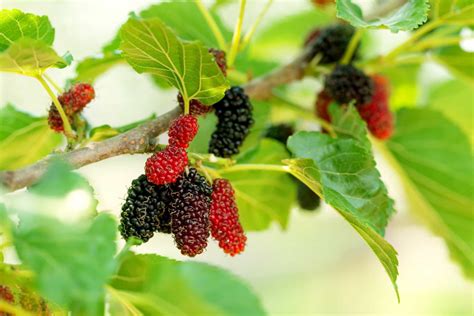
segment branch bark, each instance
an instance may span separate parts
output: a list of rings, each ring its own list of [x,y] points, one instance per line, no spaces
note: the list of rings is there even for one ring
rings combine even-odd
[[[0,172],[0,184],[8,190],[11,191],[26,187],[36,182],[43,174],[52,160],[59,158],[68,162],[73,168],[77,168],[119,155],[153,152],[155,146],[154,141],[157,136],[167,131],[171,121],[181,114],[181,108],[177,107],[172,110],[158,117],[152,121],[143,124],[135,128],[124,133],[103,141],[92,143],[85,147],[61,154],[53,154],[29,166],[16,170]],[[264,76],[251,81],[243,87],[251,99],[258,100],[268,99],[272,94],[272,89],[279,85],[301,79],[308,64],[314,56],[314,52],[309,48],[303,51],[297,58],[288,64]]]

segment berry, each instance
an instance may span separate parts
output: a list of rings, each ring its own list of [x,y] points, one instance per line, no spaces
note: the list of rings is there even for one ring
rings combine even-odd
[[[318,195],[302,182],[298,181],[297,186],[297,198],[299,206],[304,210],[310,211],[314,210],[318,208],[320,204],[320,198]]]
[[[58,100],[66,107],[70,107],[73,113],[78,112],[82,110],[95,96],[95,90],[90,84],[80,83],[72,86],[69,90],[58,97]]]
[[[329,122],[331,121],[328,109],[332,101],[332,99],[328,92],[325,90],[323,90],[317,95],[315,111],[316,109],[316,116],[321,118]]]
[[[51,104],[48,114],[48,123],[51,129],[57,132],[63,132],[64,128],[62,120],[60,115],[59,112],[54,104]],[[65,112],[68,119],[71,124],[73,120],[71,113]],[[63,109],[66,111],[65,107]]]
[[[226,55],[224,51],[212,48],[210,48],[209,51],[214,57],[217,64],[221,70],[225,77],[226,75],[227,77],[227,70]]]
[[[224,98],[212,106],[216,109],[215,110],[218,121],[216,129],[212,135],[209,146],[209,152],[220,157],[229,157],[235,154],[239,153],[239,148],[248,134],[251,127],[254,121],[252,117],[252,111],[253,109],[248,97],[242,88],[236,86],[226,91]]]
[[[145,173],[149,181],[157,185],[160,185],[175,182],[178,177],[184,170],[188,163],[188,160],[186,150],[182,148],[173,146],[168,146],[167,148],[159,152],[157,152],[147,159],[145,166]]]
[[[331,4],[329,3],[334,3],[334,0],[312,0],[313,4],[317,6],[325,6]]]
[[[169,208],[171,216],[171,230],[178,248],[182,254],[192,257],[203,252],[207,245],[207,240],[209,236],[209,211],[211,200],[212,189],[204,177],[199,174],[195,168],[190,168],[188,172],[184,172],[172,186],[171,201]]]
[[[190,114],[196,116],[204,115],[212,111],[214,107],[206,105],[205,105],[199,101],[194,99],[192,99],[189,104]],[[184,101],[182,96],[179,92],[177,98],[180,107],[184,112]]]
[[[189,115],[182,115],[176,119],[172,122],[168,132],[169,138],[169,144],[176,147],[187,148],[190,142],[193,140],[197,133],[198,129],[198,123],[196,117]]]
[[[294,129],[292,125],[284,123],[280,123],[282,124],[273,125],[267,128],[266,132],[264,137],[268,138],[273,139],[283,144],[286,144],[288,138],[294,133]]]
[[[387,139],[392,135],[394,127],[393,116],[389,108],[388,100],[389,96],[388,80],[385,77],[378,75],[372,77],[374,84],[374,94],[371,102],[358,107],[359,113],[364,121],[366,121],[368,129],[376,138],[383,139]]]
[[[119,230],[123,238],[126,240],[133,236],[145,242],[149,240],[156,232],[170,233],[171,218],[169,213],[168,206],[170,199],[170,192],[169,185],[156,185],[148,181],[146,175],[141,175],[132,182],[128,191],[126,200],[122,207]]]
[[[351,39],[355,31],[355,30],[352,26],[345,24],[335,24],[322,29],[316,29],[311,32],[306,41],[305,46],[311,42],[310,37],[317,38],[313,43],[312,52],[314,56],[321,54],[320,64],[327,64],[337,62],[342,58]],[[355,58],[356,54],[355,52],[352,58]]]
[[[304,46],[306,47],[307,46],[311,43],[313,42],[313,40],[319,37],[321,33],[321,29],[320,28],[316,28],[309,32],[304,42]]]
[[[356,106],[368,103],[371,101],[373,93],[373,84],[372,79],[367,76],[360,70],[351,65],[337,65],[331,74],[325,78],[325,88],[331,97],[338,102],[342,104],[348,103],[355,99]]]
[[[223,249],[225,253],[229,254],[232,256],[244,251],[245,245],[247,239],[239,220],[238,208],[235,202],[234,191],[229,181],[225,179],[216,179],[213,184],[212,199],[209,218],[211,226],[211,234],[219,243],[219,247]]]

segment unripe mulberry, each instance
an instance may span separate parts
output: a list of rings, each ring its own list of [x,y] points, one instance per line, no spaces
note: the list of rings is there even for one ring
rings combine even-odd
[[[321,54],[320,64],[327,64],[337,62],[342,58],[351,39],[355,32],[355,28],[350,25],[344,24],[335,24],[322,29],[316,29],[312,31],[305,42],[305,46],[311,42],[313,43],[312,52],[313,56]],[[357,52],[357,48],[356,51],[351,58],[355,58]],[[311,40],[317,38],[314,42]]]
[[[234,196],[234,191],[229,181],[225,179],[216,179],[213,184],[212,201],[210,211],[211,234],[219,243],[219,247],[223,249],[225,253],[229,254],[233,256],[244,251],[247,238],[240,223],[238,211]]]
[[[63,122],[58,110],[54,104],[51,104],[48,114],[48,124],[53,131],[58,132],[63,132],[64,130]],[[63,108],[68,119],[71,124],[73,120],[72,116],[73,114],[66,112],[66,108]]]
[[[213,111],[213,107],[211,106],[206,105],[197,100],[193,99],[189,101],[189,114],[196,116],[204,115],[212,111]],[[184,101],[182,96],[179,92],[177,98],[180,107],[184,112]]]
[[[351,65],[337,65],[331,74],[325,78],[325,89],[333,99],[342,104],[345,104],[355,100],[357,106],[368,103],[371,101],[373,94],[373,84],[372,79],[363,73],[362,71]]]
[[[183,148],[187,148],[189,144],[195,137],[198,131],[198,123],[196,117],[189,115],[182,115],[171,123],[168,133],[169,139],[169,145],[178,147]]]
[[[209,51],[214,57],[216,62],[218,66],[221,70],[224,76],[227,76],[227,70],[226,55],[224,51],[212,48],[210,48]]]
[[[209,146],[209,152],[219,157],[229,157],[235,154],[239,153],[239,148],[247,136],[254,121],[252,117],[252,112],[253,108],[248,97],[242,88],[235,86],[227,90],[223,99],[213,105],[218,121],[216,129],[212,135]]]
[[[188,172],[184,172],[172,186],[172,190],[171,197],[172,201],[169,208],[171,216],[171,230],[178,248],[182,254],[192,257],[203,252],[207,246],[207,242],[209,235],[209,213],[212,189],[204,177],[199,174],[196,169],[190,168]]]
[[[171,219],[168,207],[170,200],[170,190],[169,185],[156,185],[148,181],[146,175],[141,175],[132,182],[128,191],[126,200],[122,207],[119,230],[125,241],[131,237],[135,237],[145,242],[149,240],[157,232],[170,233],[171,223]]]
[[[89,84],[84,83],[80,83],[72,86],[69,90],[58,97],[59,101],[66,106],[70,106],[73,112],[79,112],[89,103],[95,98],[95,91],[93,87]]]
[[[367,124],[369,130],[376,138],[383,139],[387,139],[392,135],[394,127],[393,116],[389,108],[389,92],[388,81],[384,76],[376,75],[372,77],[374,84],[374,93],[372,101],[357,108],[361,117]]]
[[[157,152],[147,159],[145,166],[145,173],[149,181],[157,185],[160,185],[175,182],[178,177],[184,170],[188,163],[188,157],[185,149],[173,146],[168,146],[167,148],[159,152]]]

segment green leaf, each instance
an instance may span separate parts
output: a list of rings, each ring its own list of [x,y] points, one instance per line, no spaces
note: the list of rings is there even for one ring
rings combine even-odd
[[[231,316],[250,315],[260,316],[265,314],[260,302],[248,287],[241,281],[231,274],[219,268],[202,263],[194,262],[180,262],[155,255],[136,255],[128,252],[119,269],[118,275],[111,281],[111,315],[174,315],[178,316],[191,315],[227,315]]]
[[[118,53],[112,53],[98,57],[90,57],[83,60],[77,65],[76,70],[76,76],[73,81],[82,82],[87,82],[92,83],[100,76],[109,70],[117,65],[122,64],[124,61],[121,55],[117,52]]]
[[[68,66],[68,61],[59,56],[53,49],[43,42],[39,40],[35,40],[28,38],[21,38],[12,44],[4,51],[0,55],[0,71],[17,73],[29,76],[40,76],[47,69],[52,67],[61,68]]]
[[[0,145],[2,149],[0,157],[0,170],[11,169],[16,169],[37,161],[47,155],[54,149],[61,144],[62,136],[51,131],[45,118],[34,117],[26,113],[17,110],[12,105],[8,105],[0,109]]]
[[[332,103],[329,108],[329,111],[331,118],[332,125],[337,135],[343,137],[348,137],[353,138],[358,141],[358,143],[370,152],[371,150],[371,144],[367,136],[367,130],[365,121],[362,120],[356,108],[351,105],[346,108],[342,107],[336,103]]]
[[[298,158],[311,158],[321,174],[322,194],[327,203],[332,205],[339,204],[346,204],[351,206],[350,212],[363,223],[368,225],[383,236],[389,218],[394,211],[393,206],[393,201],[388,197],[386,189],[375,166],[375,163],[372,152],[353,139],[333,139],[327,135],[315,132],[299,132],[288,139],[288,148]]]
[[[474,226],[474,214],[471,209],[474,204],[474,185],[472,181],[474,177],[471,148],[468,139],[457,126],[447,119],[439,112],[428,109],[413,108],[398,110],[396,132],[386,144],[394,159],[391,159],[404,177],[407,192],[414,203],[412,210],[417,213],[431,226],[435,233],[444,238],[452,255],[461,265],[468,277],[474,278],[474,236],[471,231]]]
[[[448,118],[459,125],[463,130],[465,135],[471,138],[471,144],[474,144],[474,127],[471,119],[474,117],[474,111],[473,107],[474,93],[473,85],[459,80],[450,80],[434,86],[430,89],[427,102],[426,103],[428,106],[441,112]]]
[[[433,52],[433,59],[448,69],[453,75],[463,79],[474,85],[474,70],[473,53],[464,51],[460,46],[450,46],[441,48]]]
[[[78,315],[104,315],[104,287],[115,268],[114,256],[115,252],[116,224],[111,216],[104,214],[99,215],[93,222],[69,225],[52,218],[30,213],[20,213],[20,225],[13,230],[14,244],[19,257],[24,265],[35,273],[35,285],[43,296]]]
[[[448,24],[455,25],[465,26],[474,24],[474,3],[472,3],[472,0],[468,0],[466,1],[457,1],[459,2],[452,12],[442,17],[442,21]]]
[[[409,0],[395,11],[386,17],[378,18],[368,21],[364,20],[362,9],[350,0],[336,0],[337,17],[345,20],[356,27],[369,28],[367,27],[378,28],[389,28],[392,32],[405,31],[409,31],[417,28],[427,21],[427,16],[429,9],[428,0]]]
[[[391,109],[397,109],[408,104],[416,105],[420,94],[420,88],[418,82],[419,74],[421,67],[418,63],[413,65],[395,65],[391,67],[387,67],[383,69],[382,74],[389,78],[390,86],[390,95],[389,104]]]
[[[122,40],[121,48],[128,63],[139,73],[149,73],[160,76],[170,84],[179,89],[185,101],[195,99],[209,105],[220,100],[229,86],[225,78],[210,54],[204,46],[195,42],[183,42],[167,27],[158,19],[139,20],[131,18],[122,27],[120,32]]]
[[[219,48],[219,45],[215,37],[206,20],[200,11],[195,1],[191,1],[182,1],[166,2],[150,6],[150,7],[140,12],[139,16],[146,19],[153,18],[159,18],[162,22],[175,31],[180,38],[191,41],[197,40],[201,42],[209,48]],[[212,14],[214,19],[226,42],[231,42],[232,34],[216,14]],[[186,20],[186,24],[182,22]]]
[[[12,44],[21,38],[24,37],[41,41],[47,45],[51,45],[54,40],[55,32],[47,16],[38,16],[33,14],[25,13],[16,9],[9,10],[5,9],[0,11],[0,52],[4,51]]]
[[[240,220],[243,226],[246,231],[260,231],[268,228],[273,221],[277,222],[284,230],[287,227],[290,210],[295,199],[295,186],[287,174],[271,171],[237,171],[229,173],[223,173],[224,177],[230,180],[234,189],[237,202],[239,209]],[[288,158],[288,153],[283,145],[273,140],[267,139],[263,139],[258,147],[254,150],[247,153],[236,161],[240,164],[281,164],[281,161]]]

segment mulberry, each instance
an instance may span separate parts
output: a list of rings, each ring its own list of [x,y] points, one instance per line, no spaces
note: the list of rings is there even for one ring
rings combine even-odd
[[[203,252],[207,245],[207,240],[209,236],[209,208],[210,210],[212,188],[207,182],[205,178],[198,173],[196,169],[190,167],[189,172],[184,172],[172,186],[170,209],[171,219],[171,230],[178,248],[182,254],[192,257]]]
[[[146,175],[141,175],[132,182],[128,191],[126,200],[122,207],[119,230],[123,238],[126,240],[133,236],[145,242],[149,240],[156,232],[170,233],[171,227],[171,219],[168,208],[170,200],[170,190],[169,185],[156,185],[148,181]]]
[[[351,65],[338,65],[329,76],[326,77],[325,84],[325,88],[331,97],[338,102],[342,104],[352,102],[350,101],[355,100],[357,106],[368,103],[371,101],[373,93],[373,84],[372,79],[367,76],[360,70]]]
[[[359,114],[366,123],[369,130],[375,137],[383,140],[388,138],[392,135],[394,127],[393,116],[389,108],[389,94],[388,81],[384,76],[376,75],[372,77],[374,84],[374,94],[371,102],[358,107]]]
[[[199,116],[204,115],[212,111],[214,107],[206,105],[197,100],[193,99],[191,101],[190,99],[189,110],[189,114],[196,116]],[[184,101],[182,96],[179,92],[177,98],[180,107],[184,112]]]
[[[226,75],[227,77],[227,70],[226,55],[224,51],[212,48],[210,48],[209,51],[214,57],[216,62],[218,66],[221,70],[225,77]]]
[[[233,256],[244,251],[247,238],[239,221],[238,209],[234,197],[234,191],[229,181],[225,179],[215,179],[213,185],[212,200],[210,210],[211,235],[219,242],[219,247],[223,249],[225,253],[229,254]]]
[[[313,56],[321,54],[320,64],[327,64],[337,62],[342,58],[351,39],[355,32],[354,27],[346,24],[335,24],[322,29],[316,29],[311,32],[305,43],[306,46],[311,42],[313,43],[312,52]],[[355,58],[357,54],[357,49],[356,51],[351,58]],[[314,42],[311,40],[317,38]]]
[[[292,125],[284,123],[280,123],[282,124],[273,125],[267,128],[265,132],[265,137],[268,138],[273,139],[283,144],[286,144],[288,138],[294,133],[294,129]]]
[[[73,85],[69,90],[58,97],[58,99],[61,103],[67,107],[70,107],[73,112],[79,112],[89,103],[95,98],[95,91],[93,87],[89,84],[83,83]]]
[[[224,98],[212,106],[216,109],[215,110],[218,121],[216,129],[212,135],[209,146],[209,152],[220,157],[229,157],[235,154],[239,153],[239,148],[248,134],[251,126],[254,122],[252,115],[253,109],[248,97],[242,88],[236,86],[226,91]]]
[[[331,121],[331,120],[328,109],[332,101],[331,97],[326,90],[322,90],[317,96],[315,109],[316,115],[316,116],[321,118],[329,122]]]
[[[54,104],[51,104],[48,114],[48,124],[53,131],[60,133],[58,132],[63,132],[64,130],[63,122],[58,110]],[[73,114],[66,112],[66,108],[63,108],[68,119],[71,124],[73,120],[72,116]]]
[[[167,148],[159,152],[155,153],[147,159],[145,166],[145,173],[149,181],[157,185],[171,183],[175,182],[178,177],[184,170],[188,163],[188,157],[185,149],[173,146],[168,146]]]
[[[198,131],[198,123],[196,117],[189,115],[182,115],[176,119],[172,122],[168,132],[170,145],[182,148],[187,148],[189,144],[195,137]]]

